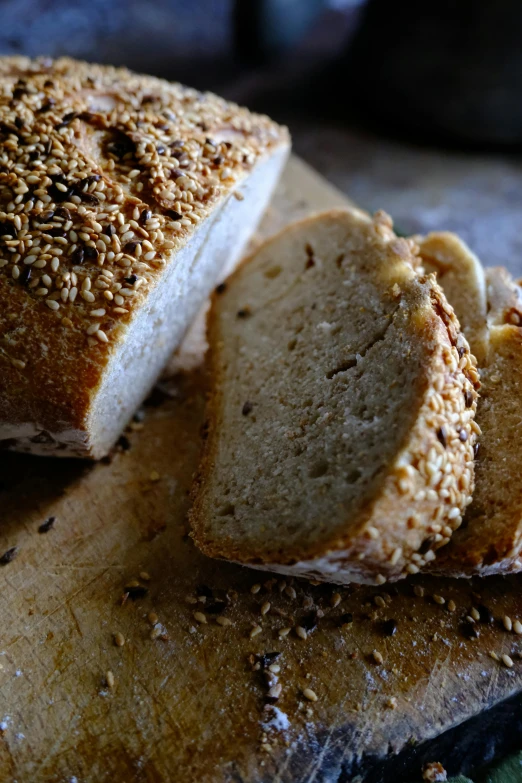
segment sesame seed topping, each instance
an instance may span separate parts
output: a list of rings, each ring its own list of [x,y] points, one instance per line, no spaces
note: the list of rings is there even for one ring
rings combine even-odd
[[[513,630],[517,635],[521,635],[522,633],[522,624],[518,619],[514,621],[513,626]]]
[[[305,628],[301,626],[296,626],[295,629],[296,634],[300,639],[305,640],[308,638],[308,634]]]
[[[199,623],[202,624],[207,624],[207,619],[205,614],[199,611],[195,611],[193,615],[195,620]]]
[[[123,647],[125,644],[125,638],[121,632],[116,632],[114,635],[114,641],[115,645],[119,647]]]
[[[311,689],[306,687],[303,691],[303,696],[308,700],[313,702],[317,702],[318,701],[318,697],[315,692]]]
[[[503,624],[504,628],[508,631],[512,631],[513,626],[512,621],[510,617],[506,615],[504,615],[502,619]]]
[[[111,690],[114,689],[115,685],[115,678],[113,672],[109,669],[106,673],[106,681],[107,685]]]
[[[378,664],[382,664],[384,660],[382,655],[379,651],[375,650],[372,653],[373,660]]]
[[[257,625],[252,628],[252,629],[249,634],[249,638],[251,639],[255,637],[262,632],[262,630],[261,626]]]

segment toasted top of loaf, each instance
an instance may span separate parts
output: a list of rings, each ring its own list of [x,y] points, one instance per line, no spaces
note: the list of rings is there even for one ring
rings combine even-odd
[[[53,423],[61,404],[67,410],[84,410],[92,389],[96,387],[114,345],[120,340],[131,318],[161,276],[163,268],[219,202],[229,195],[261,157],[288,139],[287,132],[266,117],[253,114],[214,95],[112,67],[93,65],[65,58],[54,61],[12,57],[0,59],[0,345],[1,387],[11,391],[0,395],[0,420],[30,420],[33,396],[45,389],[45,403],[39,404],[42,427],[46,427],[46,404]],[[62,366],[65,371],[56,379],[55,367]]]
[[[461,527],[455,534],[448,546],[441,550],[431,568],[436,572],[458,576],[484,575],[522,569],[522,493],[517,479],[518,449],[517,433],[522,419],[522,329],[518,324],[522,324],[522,299],[520,290],[504,268],[486,269],[489,312],[489,348],[487,358],[481,370],[481,386],[477,417],[477,421],[482,431],[477,455],[475,492]]]
[[[359,211],[334,211],[295,224],[262,246],[230,279],[224,292],[215,295],[209,323],[211,396],[209,403],[209,432],[195,493],[193,520],[195,542],[208,554],[292,573],[303,573],[332,581],[377,581],[417,572],[458,525],[472,489],[476,370],[453,313],[433,276],[421,277],[414,271],[413,243],[395,238],[388,216],[380,214],[373,220]]]
[[[480,365],[485,358],[488,348],[488,337],[486,295],[486,288],[484,270],[478,258],[458,236],[450,232],[433,232],[424,237],[415,238],[419,245],[419,255],[422,261],[422,269],[427,273],[434,272],[448,300],[455,310],[462,329]]]

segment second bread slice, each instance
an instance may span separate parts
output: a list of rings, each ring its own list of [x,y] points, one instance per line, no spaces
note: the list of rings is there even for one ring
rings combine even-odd
[[[286,573],[301,574],[340,583],[352,581],[378,583],[418,571],[459,525],[472,491],[476,368],[452,310],[433,276],[421,277],[414,270],[413,243],[395,238],[387,215],[372,220],[359,211],[329,211],[292,226],[264,245],[233,275],[224,292],[215,295],[209,325],[212,388],[209,406],[209,433],[196,487],[192,518],[195,541],[206,554]]]

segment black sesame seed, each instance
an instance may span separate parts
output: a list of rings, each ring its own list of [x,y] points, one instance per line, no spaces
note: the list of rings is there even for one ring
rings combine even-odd
[[[73,111],[64,115],[62,119],[61,123],[56,126],[56,129],[60,129],[69,125],[78,115],[78,113],[74,111]]]
[[[20,130],[24,127],[24,123],[23,119],[17,116],[14,121],[16,127]]]
[[[78,247],[74,252],[71,257],[71,262],[72,260],[73,265],[80,265],[84,263],[85,252],[83,247]]]
[[[243,416],[247,416],[253,409],[253,405],[251,402],[247,401],[243,404],[242,410],[242,414]]]
[[[480,451],[480,443],[478,442],[477,441],[474,445],[473,450],[474,454],[474,458],[477,459]]]
[[[59,237],[64,238],[66,235],[66,233],[62,227],[53,227],[53,228],[46,230],[45,233],[53,237]]]
[[[219,155],[213,159],[214,164],[218,166],[222,164],[224,160],[223,156]]]
[[[466,430],[465,429],[461,429],[459,433],[459,437],[460,441],[465,442],[466,442],[468,438],[468,434]]]
[[[443,445],[445,449],[447,446],[447,432],[444,426],[441,426],[437,431],[437,437],[442,445]]]
[[[116,230],[113,224],[109,224],[104,228],[104,232],[106,236],[111,237],[116,233]]]
[[[251,312],[249,308],[244,308],[237,311],[237,318],[244,319],[250,316]]]
[[[226,289],[226,283],[221,283],[216,287],[215,291],[219,294],[223,293]]]
[[[472,392],[468,389],[466,389],[464,393],[466,407],[471,407],[473,403],[473,396]]]
[[[94,247],[87,245],[89,246],[85,246],[84,251],[85,259],[93,260],[97,259],[99,254],[98,250]]]
[[[64,207],[58,207],[55,212],[56,216],[61,218],[65,221],[67,221],[71,220],[71,215],[68,209]]]
[[[130,241],[125,244],[125,245],[123,249],[125,253],[132,255],[134,254],[136,249],[140,243],[139,241]]]
[[[166,150],[164,146],[162,145],[158,145],[156,148],[159,155],[164,155]]]
[[[8,564],[14,560],[18,553],[18,547],[14,546],[9,549],[3,553],[0,557],[0,566],[4,566]]]
[[[182,171],[178,168],[173,168],[170,172],[170,179],[175,180],[182,176],[184,176],[184,172]]]
[[[38,527],[38,532],[41,534],[47,533],[54,525],[56,518],[53,516],[51,516],[43,523]]]
[[[54,98],[48,98],[42,105],[38,111],[38,113],[45,113],[49,111],[54,107],[56,102]]]
[[[395,619],[390,619],[382,622],[382,630],[385,636],[392,636],[396,633],[397,629],[397,623]]]
[[[94,195],[90,193],[86,193],[83,192],[76,194],[80,197],[83,202],[94,206],[99,204],[100,202],[98,198]]]
[[[149,210],[143,210],[140,216],[140,222],[145,223],[152,218],[152,212]]]
[[[170,216],[173,220],[177,221],[182,219],[182,214],[178,212],[175,210],[169,210],[168,212],[169,218]]]
[[[129,284],[130,285],[134,285],[136,282],[138,278],[137,275],[133,274],[130,277],[124,278],[125,282]]]

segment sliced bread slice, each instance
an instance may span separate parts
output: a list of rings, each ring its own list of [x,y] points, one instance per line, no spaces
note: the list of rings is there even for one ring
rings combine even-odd
[[[424,237],[415,238],[419,245],[419,254],[422,261],[422,268],[427,273],[434,273],[448,300],[454,309],[464,334],[470,345],[472,353],[477,357],[479,365],[484,361],[487,352],[488,340],[486,289],[484,270],[478,258],[458,236],[450,232],[433,232]]]
[[[332,581],[380,583],[418,571],[459,525],[472,491],[477,371],[455,316],[433,276],[421,277],[414,271],[413,242],[395,237],[388,217],[381,213],[372,219],[360,211],[335,210],[292,225],[263,246],[233,274],[224,291],[214,296],[209,323],[211,393],[208,412],[209,428],[200,471],[195,484],[192,518],[194,541],[206,554],[276,571]]]
[[[488,298],[489,346],[485,365],[481,369],[481,386],[477,417],[477,421],[482,431],[476,464],[476,485],[472,503],[466,512],[462,526],[444,549],[437,553],[437,558],[429,567],[433,572],[455,576],[487,575],[522,570],[522,492],[516,477],[516,465],[518,461],[518,441],[516,436],[522,420],[522,293],[505,268],[493,268],[486,271]]]

